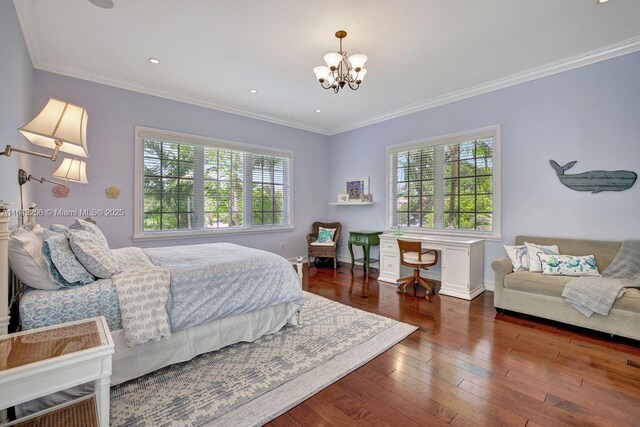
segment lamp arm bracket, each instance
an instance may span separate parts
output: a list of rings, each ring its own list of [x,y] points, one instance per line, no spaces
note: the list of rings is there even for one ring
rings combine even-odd
[[[0,155],[10,156],[12,152],[17,152],[31,155],[39,157],[48,159],[54,161],[57,159],[59,148],[60,146],[56,144],[56,147],[53,154],[50,156],[46,154],[32,151],[16,148],[11,145],[7,145],[4,151],[0,153]]]

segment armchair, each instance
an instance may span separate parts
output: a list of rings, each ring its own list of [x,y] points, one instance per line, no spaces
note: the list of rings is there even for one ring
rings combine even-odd
[[[318,222],[314,222],[312,226],[312,232],[307,235],[308,252],[309,262],[311,262],[311,258],[333,258],[334,262],[334,269],[337,268],[337,245],[340,237],[341,229],[341,224],[338,222],[328,223]],[[332,244],[325,244],[317,243],[318,233],[320,227],[331,229],[335,229],[335,231]]]

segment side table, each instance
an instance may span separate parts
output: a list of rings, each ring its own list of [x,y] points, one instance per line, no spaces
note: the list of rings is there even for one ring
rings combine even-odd
[[[0,410],[82,384],[89,382],[95,382],[93,399],[97,408],[97,419],[100,426],[105,427],[109,426],[110,384],[112,355],[114,351],[114,344],[104,317],[89,319],[0,336]],[[70,403],[62,405],[60,411],[68,411]],[[43,416],[50,416],[53,410],[48,409]],[[32,420],[37,419],[38,414],[27,417]]]
[[[379,237],[384,231],[361,230],[359,231],[350,231],[350,236],[348,242],[348,247],[351,257],[351,269],[353,269],[355,261],[362,262],[364,270],[368,275],[370,263],[379,262],[379,259],[370,259],[370,247],[377,246],[381,243]],[[354,245],[363,247],[364,256],[363,258],[355,259],[352,246]]]

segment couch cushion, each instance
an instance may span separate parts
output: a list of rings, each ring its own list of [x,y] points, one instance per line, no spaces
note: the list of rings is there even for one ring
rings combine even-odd
[[[562,291],[567,282],[573,277],[563,276],[556,276],[544,275],[539,272],[519,271],[505,276],[504,285],[505,288],[526,292],[551,296],[561,297]]]
[[[538,272],[519,271],[506,275],[504,281],[504,288],[530,293],[557,297],[561,297],[562,292],[567,282],[573,279],[573,277],[544,275]],[[628,288],[623,297],[617,300],[614,304],[615,309],[640,313],[640,289],[632,288]]]

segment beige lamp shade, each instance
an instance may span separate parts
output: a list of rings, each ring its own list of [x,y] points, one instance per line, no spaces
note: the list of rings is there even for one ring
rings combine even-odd
[[[54,177],[62,179],[66,181],[70,181],[79,183],[88,184],[86,172],[86,164],[84,161],[77,159],[64,158],[62,163],[60,166],[53,174]]]
[[[39,114],[27,124],[18,129],[28,140],[34,144],[52,149],[56,149],[56,141],[63,143],[58,150],[82,157],[88,157],[86,138],[86,133],[88,118],[87,110],[82,107],[51,98]]]

